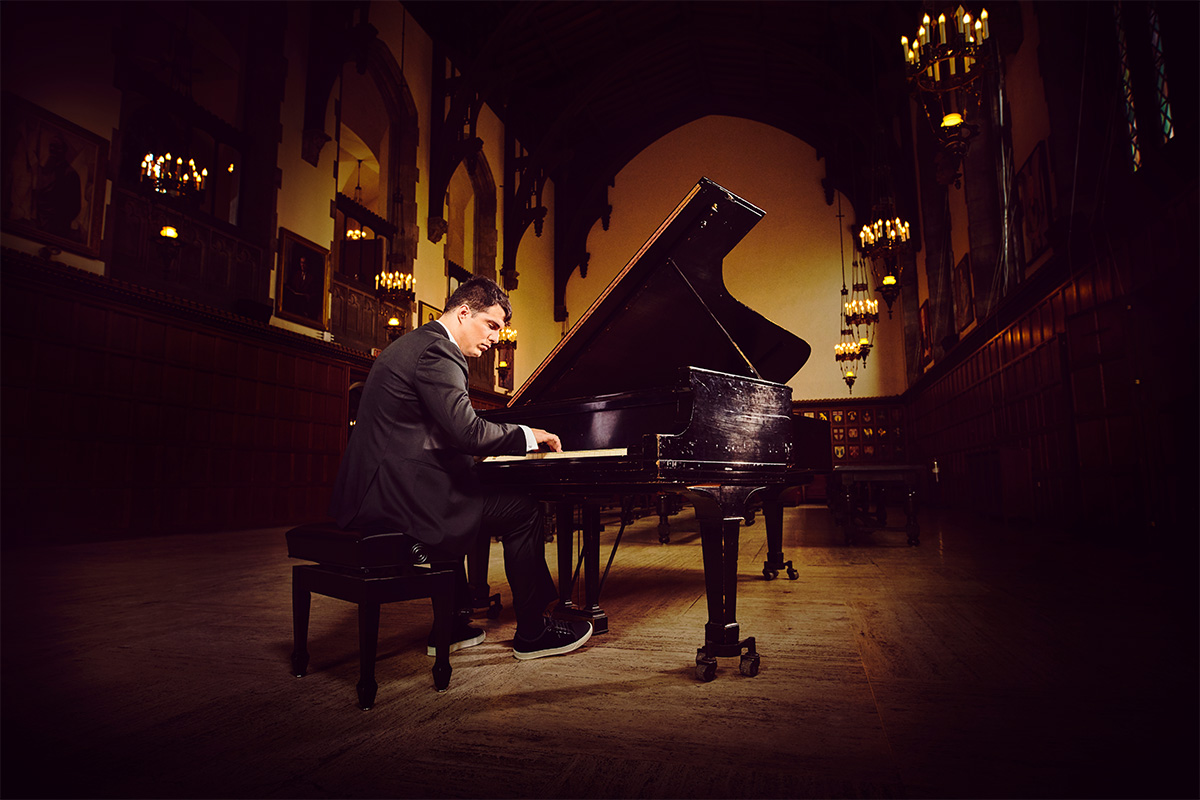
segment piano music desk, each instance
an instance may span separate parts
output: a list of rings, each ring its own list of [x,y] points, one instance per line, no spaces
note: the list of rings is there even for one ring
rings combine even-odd
[[[852,544],[859,534],[878,529],[906,530],[908,545],[915,546],[920,544],[920,534],[917,516],[917,493],[925,467],[919,465],[839,465],[834,467],[830,488],[832,509],[837,523],[843,528],[845,543]],[[903,526],[887,526],[886,493],[896,489],[903,491],[906,520]],[[871,512],[872,499],[877,509]]]

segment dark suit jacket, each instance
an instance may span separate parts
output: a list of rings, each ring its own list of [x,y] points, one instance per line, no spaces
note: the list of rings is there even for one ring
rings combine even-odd
[[[489,422],[477,416],[468,397],[468,371],[466,359],[440,323],[434,320],[397,339],[378,356],[369,373],[362,394],[357,417],[333,490],[329,513],[342,528],[373,532],[402,532],[449,552],[464,553],[478,532],[483,500],[474,473],[474,456],[525,453],[526,442],[523,430],[515,424]]]

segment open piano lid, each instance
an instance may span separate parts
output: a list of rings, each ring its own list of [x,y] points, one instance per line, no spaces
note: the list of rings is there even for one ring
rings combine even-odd
[[[723,282],[722,260],[765,213],[707,178],[702,178],[509,401],[508,406],[642,390],[662,386],[680,368],[689,366],[780,383],[788,381],[807,361],[811,348],[805,341],[771,322],[731,297]]]

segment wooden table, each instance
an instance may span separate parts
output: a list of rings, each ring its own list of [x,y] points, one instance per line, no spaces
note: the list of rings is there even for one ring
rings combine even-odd
[[[877,529],[889,529],[887,522],[886,501],[889,490],[899,490],[904,494],[905,525],[889,528],[906,530],[908,545],[915,546],[920,544],[920,534],[917,516],[917,492],[926,468],[921,465],[840,465],[834,467],[830,488],[831,505],[837,524],[842,527],[846,544],[852,544],[859,535]],[[874,501],[875,511],[870,510]]]

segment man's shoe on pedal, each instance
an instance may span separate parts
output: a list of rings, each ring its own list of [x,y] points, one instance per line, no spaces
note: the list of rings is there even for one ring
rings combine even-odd
[[[545,626],[540,635],[532,639],[525,639],[518,636],[513,640],[514,657],[521,660],[526,660],[569,653],[581,647],[591,636],[593,628],[591,621],[575,620],[563,620],[546,617]]]

